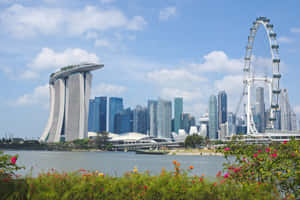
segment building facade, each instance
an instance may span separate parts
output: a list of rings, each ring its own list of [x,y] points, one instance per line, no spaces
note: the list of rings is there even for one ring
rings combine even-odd
[[[115,114],[114,121],[114,133],[120,134],[124,133],[128,133],[133,131],[133,113],[131,109],[129,108],[127,108],[119,113]]]
[[[109,126],[109,132],[114,133],[114,129],[115,115],[122,112],[123,110],[123,100],[122,98],[114,97],[110,97],[109,100],[109,124],[108,122]]]
[[[171,129],[172,111],[172,103],[171,101],[167,101],[160,99],[159,98],[157,105],[157,137],[160,138],[171,138]]]
[[[154,100],[150,100],[148,101],[149,123],[149,133],[150,133],[149,135],[153,137],[157,137],[157,116],[158,102]]]
[[[67,66],[62,68],[57,72],[51,74],[49,83],[50,91],[50,113],[47,125],[40,139],[43,142],[48,142],[71,141],[77,139],[87,138],[88,128],[88,119],[90,90],[92,77],[90,71],[102,68],[103,65],[88,63],[84,63],[85,64]]]
[[[218,94],[218,126],[219,130],[221,128],[221,124],[223,124],[227,122],[227,95],[225,91],[220,91]]]
[[[176,99],[175,97],[174,104],[174,133],[175,131],[178,135],[178,130],[182,128],[181,125],[181,118],[183,111],[183,98],[181,98],[177,97]]]
[[[262,87],[257,87],[256,90],[256,97],[255,108],[255,112],[254,116],[256,120],[255,121],[256,128],[258,132],[262,133],[265,132],[267,118],[266,117],[265,111],[264,94],[264,88]]]
[[[210,139],[217,139],[218,135],[218,119],[217,104],[217,100],[215,95],[211,95],[209,99],[209,112],[208,116],[209,118],[209,122],[208,127],[209,125],[209,130],[208,134]]]
[[[147,134],[147,119],[148,111],[146,107],[143,107],[139,105],[137,105],[135,109],[133,111],[133,131],[139,133]]]
[[[232,136],[236,134],[236,119],[235,114],[234,114],[231,112],[229,112],[227,116],[227,128],[228,128],[227,132],[228,136]]]
[[[95,99],[91,99],[90,101],[89,112],[88,124],[89,124],[88,130],[94,132],[101,133],[105,131],[107,131],[107,97],[95,97]]]
[[[286,131],[294,131],[297,129],[297,125],[296,119],[297,119],[296,115],[291,106],[289,100],[288,94],[288,90],[286,89],[282,89],[280,95],[280,103],[281,121],[281,130]]]

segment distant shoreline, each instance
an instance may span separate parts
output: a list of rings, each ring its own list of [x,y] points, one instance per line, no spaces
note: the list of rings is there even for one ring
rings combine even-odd
[[[205,156],[224,156],[224,154],[220,152],[216,152],[213,150],[205,150],[191,149],[193,150],[185,149],[177,149],[173,150],[169,150],[171,151],[167,154],[170,155],[191,155],[196,156],[194,155]]]

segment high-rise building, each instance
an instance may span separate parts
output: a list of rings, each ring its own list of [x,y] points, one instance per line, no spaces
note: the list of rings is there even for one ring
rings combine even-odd
[[[183,128],[188,135],[189,131],[190,123],[189,125],[190,119],[190,114],[188,113],[182,113],[181,122],[181,124],[182,130]]]
[[[227,122],[227,95],[225,91],[220,91],[218,94],[218,127],[220,130],[220,125]]]
[[[88,123],[88,131],[93,132],[95,131],[95,119],[94,115],[95,115],[94,111],[95,107],[95,101],[94,99],[90,99],[89,102],[89,108]]]
[[[295,130],[296,126],[296,115],[290,105],[288,95],[288,90],[286,89],[282,89],[280,95],[280,103],[281,121],[281,130],[290,131]]]
[[[154,100],[149,100],[148,103],[149,120],[149,135],[153,137],[157,137],[158,136],[157,133],[158,129],[157,131],[157,116],[158,102]]]
[[[157,137],[160,138],[170,138],[171,136],[171,129],[172,111],[172,103],[171,101],[167,101],[160,99],[158,100],[157,109]]]
[[[114,133],[120,134],[124,133],[128,133],[133,131],[133,113],[130,108],[128,108],[118,113],[116,113],[114,119]]]
[[[181,116],[183,112],[183,98],[181,98],[177,97],[176,99],[175,97],[174,104],[174,133],[175,131],[178,135],[178,130],[184,127],[181,127]]]
[[[227,132],[228,136],[231,136],[236,134],[236,119],[235,114],[234,114],[231,112],[229,112],[227,116],[227,128],[228,128]]]
[[[297,118],[295,112],[292,111],[291,114],[291,131],[296,131],[297,129]]]
[[[148,113],[147,108],[143,107],[139,105],[137,105],[135,109],[133,111],[133,131],[136,132],[140,133],[147,134],[147,117]]]
[[[109,132],[114,132],[114,126],[115,128],[114,123],[115,115],[122,112],[123,110],[123,100],[122,98],[114,97],[110,97],[109,100]]]
[[[108,131],[107,122],[108,117],[107,106],[108,106],[107,99],[109,98],[105,97],[99,97],[100,102],[99,105],[100,110],[99,113],[99,119],[100,123],[99,132],[101,133],[105,131]]]
[[[89,105],[90,89],[92,77],[90,71],[102,68],[104,66],[102,65],[87,63],[76,65],[72,65],[62,68],[57,72],[51,74],[49,83],[50,91],[50,112],[49,119],[43,134],[40,139],[40,141],[47,142],[72,141],[73,140],[87,138],[88,134],[88,117]]]
[[[264,94],[264,88],[262,87],[257,87],[256,90],[256,95],[255,112],[255,118],[256,118],[255,122],[256,128],[258,132],[263,133],[265,131],[266,123],[265,111]]]
[[[212,139],[217,139],[218,120],[217,109],[217,100],[215,95],[211,95],[209,99],[209,134],[209,138]]]
[[[208,126],[209,120],[208,113],[204,113],[206,114],[203,114],[203,116],[201,116],[199,120],[200,126],[200,135],[204,138],[208,137],[209,136],[208,133]]]
[[[195,117],[190,115],[189,122],[189,128],[193,126],[196,126],[196,122]]]
[[[95,97],[95,99],[94,100],[90,100],[89,115],[89,117],[88,122],[89,126],[88,130],[91,131],[99,133],[101,133],[108,130],[107,129],[106,123],[107,121],[107,97]]]

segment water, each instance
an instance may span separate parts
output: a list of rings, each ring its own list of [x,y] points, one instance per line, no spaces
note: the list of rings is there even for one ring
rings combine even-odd
[[[175,160],[181,163],[181,168],[187,169],[191,165],[195,166],[191,173],[197,175],[205,174],[205,176],[214,177],[218,171],[222,170],[222,165],[226,160],[220,156],[198,156],[166,155],[150,155],[136,154],[133,152],[66,152],[44,151],[5,151],[5,153],[13,155],[18,153],[19,157],[16,163],[20,166],[26,166],[25,170],[18,171],[18,174],[24,175],[28,175],[32,169],[32,175],[36,177],[38,173],[43,171],[46,172],[52,168],[53,168],[59,171],[69,172],[81,169],[92,170],[97,170],[100,172],[114,176],[122,176],[127,171],[132,171],[136,167],[141,172],[149,170],[151,175],[160,174],[162,168],[164,168],[168,171],[174,168],[172,161]]]

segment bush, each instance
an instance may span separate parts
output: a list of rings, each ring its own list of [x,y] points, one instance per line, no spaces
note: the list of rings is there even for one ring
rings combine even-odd
[[[236,183],[243,184],[251,184],[256,182],[258,184],[275,184],[282,196],[287,197],[293,197],[300,198],[300,141],[292,140],[288,142],[286,141],[281,144],[261,145],[247,145],[243,143],[239,143],[231,144],[223,150],[227,161],[225,165],[226,177]],[[232,163],[232,159],[228,159],[229,156],[235,156],[235,159]]]
[[[280,196],[273,184],[258,184],[253,182],[248,185],[237,183],[229,179],[224,179],[219,172],[213,182],[202,176],[190,176],[189,173],[195,168],[191,165],[187,171],[180,168],[180,163],[174,162],[174,171],[167,172],[163,168],[160,175],[150,176],[149,173],[138,173],[137,169],[126,173],[121,177],[112,177],[96,171],[92,172],[81,170],[71,173],[59,173],[54,170],[47,173],[40,174],[37,178],[26,177],[24,180],[27,184],[19,184],[18,190],[15,186],[17,183],[10,185],[16,189],[10,196],[6,196],[6,199],[22,199],[41,200],[45,199],[62,200],[104,199],[115,200],[113,199],[126,200],[138,199],[145,200],[162,199],[167,200],[184,199],[193,200],[204,199],[208,200],[255,199],[279,199]],[[1,190],[4,183],[0,183]]]

